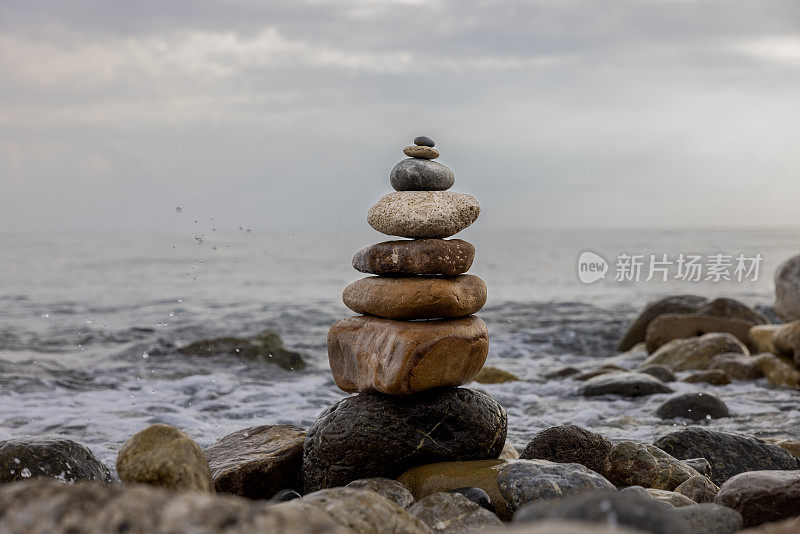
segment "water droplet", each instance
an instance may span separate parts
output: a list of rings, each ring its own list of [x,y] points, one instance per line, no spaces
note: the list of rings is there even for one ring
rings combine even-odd
[[[150,356],[148,351],[144,351],[142,354],[142,358],[145,359],[149,358],[149,356]]]
[[[44,318],[49,318],[51,314],[44,312],[42,314],[41,312],[41,317]]]
[[[31,477],[31,473],[29,469],[26,467],[20,471],[20,475],[24,478],[29,478]]]
[[[204,242],[203,238],[200,236],[195,236],[195,241],[199,244],[203,244]]]
[[[174,311],[170,311],[169,314],[170,317],[174,317],[175,313]]]
[[[181,207],[179,206],[175,208],[176,213],[180,214],[183,211]]]

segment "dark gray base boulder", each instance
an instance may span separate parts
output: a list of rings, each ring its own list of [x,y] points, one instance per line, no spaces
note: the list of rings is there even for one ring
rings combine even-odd
[[[530,503],[518,510],[514,517],[514,523],[525,523],[553,519],[563,519],[627,527],[655,534],[693,534],[686,521],[676,514],[673,508],[651,498],[629,493],[616,493],[600,492],[553,500],[548,500]]]
[[[727,417],[731,414],[723,401],[714,395],[706,393],[684,393],[672,397],[666,400],[656,411],[656,415],[663,419],[667,419],[682,418],[694,420],[715,419]]]
[[[597,472],[603,472],[603,460],[613,446],[610,440],[599,434],[575,425],[561,425],[545,429],[535,434],[520,456],[521,459],[541,459],[561,463],[576,463],[581,464]]]
[[[0,482],[10,482],[32,478],[53,478],[65,482],[74,482],[80,480],[95,480],[105,482],[111,482],[111,476],[107,467],[100,462],[88,448],[72,440],[60,438],[32,438],[30,439],[15,439],[0,442]]]
[[[719,486],[733,476],[747,471],[764,470],[800,470],[800,460],[781,447],[767,443],[754,437],[717,431],[698,427],[690,427],[658,437],[655,445],[678,459],[683,459],[703,457],[709,461],[712,469],[711,480]]]
[[[502,406],[484,394],[464,388],[446,388],[400,397],[373,393],[361,394],[347,398],[324,411],[309,430],[304,445],[303,480],[305,492],[329,487],[340,486],[359,478],[382,477],[395,478],[412,467],[431,463],[462,460],[481,460],[498,458],[506,440],[507,416]]]

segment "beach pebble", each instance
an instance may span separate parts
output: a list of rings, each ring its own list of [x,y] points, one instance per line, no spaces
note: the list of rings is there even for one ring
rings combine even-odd
[[[697,427],[689,427],[660,436],[655,442],[656,446],[677,458],[704,458],[708,460],[712,469],[711,479],[715,484],[720,485],[733,476],[746,471],[765,470],[800,470],[800,460],[782,448],[754,437]]]
[[[142,483],[178,491],[191,491],[216,494],[208,463],[202,449],[186,434],[178,429],[168,425],[158,423],[148,427],[129,438],[119,450],[116,465],[120,477],[124,483]]]
[[[280,489],[302,490],[300,475],[302,460],[302,448],[306,433],[304,429],[291,425],[281,424],[260,426],[243,429],[227,435],[205,449],[205,455],[208,461],[213,481],[217,492],[237,495],[253,499],[267,499],[273,497]]]
[[[405,147],[403,151],[405,155],[414,158],[418,158],[430,160],[435,159],[439,157],[439,152],[436,148],[424,146],[418,146],[414,145]]]
[[[740,530],[743,524],[743,520],[740,513],[730,508],[709,502],[680,507],[676,509],[676,513],[689,524],[694,534],[732,534]]]
[[[776,353],[789,358],[794,359],[795,363],[800,364],[800,319],[781,326],[774,331],[772,341],[776,350]]]
[[[24,438],[0,441],[0,484],[31,478],[54,478],[64,482],[73,482],[81,480],[94,480],[110,482],[112,478],[107,467],[97,459],[88,448],[74,441],[63,438]]]
[[[654,364],[650,365],[647,365],[637,370],[642,373],[651,375],[665,383],[673,382],[677,380],[677,378],[670,368],[664,365],[658,364]]]
[[[446,492],[439,492],[424,497],[410,507],[409,512],[424,522],[434,533],[453,534],[502,527],[502,523],[495,514],[487,510],[460,493]]]
[[[698,314],[670,314],[662,315],[653,320],[647,328],[646,343],[648,352],[652,353],[668,342],[677,339],[687,339],[713,332],[726,332],[734,336],[746,346],[750,343],[749,330],[756,324],[751,321],[735,318],[721,317],[696,313]]]
[[[591,493],[554,500],[547,500],[530,503],[520,509],[514,516],[514,523],[533,523],[533,527],[541,521],[555,519],[580,520],[586,530],[575,530],[581,532],[591,533],[591,523],[601,526],[628,527],[638,532],[648,532],[654,534],[694,534],[688,524],[677,515],[674,508],[652,498],[629,493],[613,493],[604,491]]]
[[[579,463],[597,472],[602,473],[604,469],[604,459],[613,447],[612,442],[600,434],[575,425],[561,425],[544,429],[535,434],[519,457],[525,459],[542,459],[562,463]]]
[[[355,480],[347,484],[346,487],[351,488],[375,491],[396,504],[406,509],[414,503],[414,498],[410,491],[398,481],[393,479],[378,477],[368,478]]]
[[[354,533],[363,534],[430,534],[428,527],[419,519],[404,509],[380,494],[370,490],[341,487],[323,489],[305,495],[302,500],[304,504],[315,507],[328,514],[336,521]]]
[[[774,308],[776,313],[780,319],[786,322],[794,321],[800,319],[800,254],[788,259],[781,264],[776,270],[774,278],[776,295]]]
[[[496,384],[519,381],[519,377],[512,373],[492,366],[483,366],[473,378],[473,381],[484,384]]]
[[[684,495],[671,491],[661,489],[647,488],[646,491],[652,499],[666,503],[676,508],[679,507],[688,506],[696,503]]]
[[[241,358],[270,362],[288,370],[305,369],[305,364],[300,354],[286,349],[280,336],[272,330],[265,330],[253,336],[245,338],[235,337],[225,337],[200,340],[179,348],[178,353],[185,355],[193,355],[202,356],[222,354],[227,354]]]
[[[303,478],[305,491],[343,485],[360,478],[377,477],[395,478],[413,466],[445,461],[497,458],[505,442],[507,426],[507,415],[501,405],[482,393],[462,388],[443,388],[417,394],[411,403],[407,398],[373,393],[361,394],[346,398],[325,410],[310,428],[304,444]]]
[[[721,486],[716,498],[715,503],[734,509],[742,514],[745,528],[792,517],[800,516],[800,471],[778,471],[768,470],[741,473],[729,479]]]
[[[408,191],[390,193],[381,198],[368,212],[367,221],[376,230],[385,234],[411,238],[444,238],[449,237],[463,230],[472,224],[480,214],[480,206],[475,198],[467,194],[444,191]]]
[[[737,380],[746,380],[755,379],[765,376],[760,368],[758,359],[753,357],[748,354],[736,353],[721,353],[711,357],[708,364],[709,370],[721,370],[732,379]]]
[[[768,353],[754,356],[754,358],[757,362],[760,370],[772,385],[782,387],[796,388],[800,383],[800,371],[793,363],[777,356]]]
[[[686,496],[696,503],[704,503],[713,502],[719,489],[708,477],[701,474],[702,475],[693,476],[686,480],[674,489],[675,492]]]
[[[784,325],[770,324],[760,324],[752,327],[749,332],[750,343],[757,353],[767,353],[780,354],[774,343],[774,335],[784,327]],[[788,356],[792,358],[793,354],[786,354]]]
[[[707,370],[695,371],[683,378],[681,381],[688,383],[707,383],[713,385],[726,385],[731,383],[731,379],[723,370],[717,369],[709,369]]]
[[[721,353],[732,353],[749,354],[747,347],[733,335],[726,333],[709,333],[702,336],[685,339],[676,339],[665,344],[652,354],[642,363],[641,367],[652,364],[662,364],[670,367],[673,371],[696,370],[708,369],[712,357]]]
[[[378,275],[436,275],[453,276],[464,273],[471,267],[475,254],[475,247],[468,242],[458,239],[416,239],[387,241],[367,246],[357,251],[353,258],[352,265],[357,271]]]
[[[580,394],[584,396],[617,395],[628,397],[637,397],[663,393],[669,393],[674,391],[658,379],[647,374],[632,372],[615,372],[590,378],[579,390]]]
[[[422,277],[385,277],[373,276],[361,279],[348,285],[343,292],[343,303],[356,313],[373,315],[390,319],[408,320],[464,317],[478,312],[486,302],[487,294],[486,284],[478,277],[467,273],[453,277]]]
[[[397,191],[444,191],[452,187],[455,181],[455,175],[451,169],[440,163],[426,159],[415,157],[402,160],[390,170],[390,184]],[[438,155],[437,149],[417,147],[418,152],[434,151]]]
[[[418,136],[413,141],[415,145],[420,146],[430,147],[434,147],[435,145],[434,141],[430,138],[426,136]]]
[[[616,492],[615,486],[601,475],[580,464],[572,463],[556,463],[545,460],[518,460],[510,463],[499,470],[497,484],[510,510],[515,511],[529,502],[560,498],[596,490]]]
[[[657,409],[656,414],[660,418],[665,419],[684,418],[696,421],[708,419],[716,419],[730,416],[729,410],[723,401],[714,395],[707,393],[691,392],[676,395],[668,399]]]
[[[497,514],[491,498],[487,492],[480,488],[474,487],[463,487],[450,490],[448,492],[461,494],[468,499],[494,514]]]
[[[444,462],[423,465],[410,469],[397,478],[407,487],[417,499],[439,492],[455,491],[467,488],[477,488],[483,491],[489,496],[496,514],[503,520],[511,520],[512,512],[498,486],[498,473],[504,466],[509,465],[509,460],[491,459],[489,460]]]
[[[488,331],[484,322],[476,316],[457,319],[433,321],[397,321],[368,316],[355,316],[338,321],[329,330],[327,343],[330,367],[336,384],[343,390],[349,392],[368,392],[375,391],[393,395],[406,395],[440,387],[461,385],[469,381],[483,365],[488,354]]]
[[[652,445],[624,441],[615,445],[604,460],[604,468],[602,472],[614,483],[624,486],[632,486],[637,485],[647,488],[659,489],[671,491],[693,476],[699,476],[698,472],[662,450]]]

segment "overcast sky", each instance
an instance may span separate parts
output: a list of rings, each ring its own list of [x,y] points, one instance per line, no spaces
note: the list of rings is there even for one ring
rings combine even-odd
[[[432,136],[457,177],[454,189],[474,194],[485,209],[479,222],[487,228],[798,225],[800,193],[800,2],[684,0],[414,1],[278,1],[51,0],[0,3],[0,232],[176,230],[213,217],[219,229],[298,230],[364,227],[367,208],[390,188],[387,174],[416,134]]]

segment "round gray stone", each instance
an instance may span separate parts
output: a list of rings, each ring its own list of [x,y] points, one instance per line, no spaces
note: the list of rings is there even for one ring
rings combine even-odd
[[[443,191],[452,187],[455,181],[455,176],[452,170],[440,163],[428,159],[412,158],[407,158],[396,164],[390,173],[390,182],[393,188],[398,191]]]

